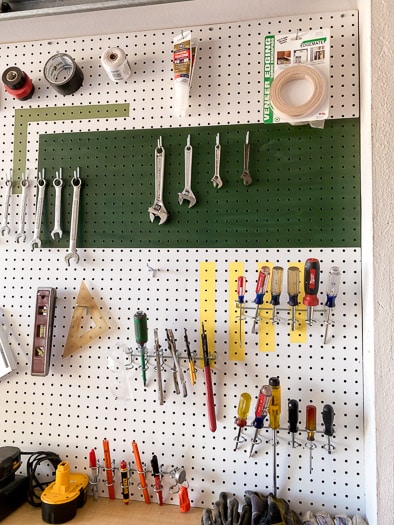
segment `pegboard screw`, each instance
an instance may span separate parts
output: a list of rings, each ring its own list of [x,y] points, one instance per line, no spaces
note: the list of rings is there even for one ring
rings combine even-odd
[[[160,270],[153,267],[148,263],[147,264],[148,271],[152,273],[152,277],[154,277],[155,279],[157,272]]]

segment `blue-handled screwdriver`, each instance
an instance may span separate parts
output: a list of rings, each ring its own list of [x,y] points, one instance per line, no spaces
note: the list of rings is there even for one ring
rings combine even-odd
[[[237,282],[237,288],[238,302],[240,306],[239,329],[239,342],[241,348],[242,346],[242,323],[244,315],[244,308],[246,285],[246,278],[243,276],[239,276]]]
[[[264,385],[260,390],[255,410],[255,417],[253,421],[253,426],[256,428],[254,436],[252,440],[252,445],[250,450],[249,457],[253,456],[252,455],[255,444],[260,443],[260,439],[258,439],[259,430],[264,427],[264,421],[267,415],[268,411],[271,402],[272,394],[272,390],[270,385]]]

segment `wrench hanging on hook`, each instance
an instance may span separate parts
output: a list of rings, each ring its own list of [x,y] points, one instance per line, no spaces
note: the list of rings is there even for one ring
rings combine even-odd
[[[165,153],[164,147],[162,145],[162,138],[160,137],[158,141],[158,145],[155,149],[155,200],[152,206],[148,209],[150,216],[150,220],[152,223],[157,216],[160,220],[159,225],[160,225],[167,221],[169,215],[164,205],[163,200],[164,171]]]
[[[44,167],[38,175],[38,179],[37,183],[38,189],[38,194],[36,206],[36,211],[35,224],[34,229],[33,238],[31,242],[31,246],[32,252],[35,247],[40,248],[41,246],[41,241],[40,237],[41,231],[41,226],[44,200],[46,184],[45,176],[45,172]]]
[[[10,234],[10,229],[7,223],[8,221],[8,214],[11,192],[13,181],[13,173],[11,168],[10,170],[9,177],[6,178],[5,183],[5,189],[3,201],[3,215],[2,224],[0,229],[2,236],[5,233]]]
[[[73,195],[72,210],[70,232],[70,238],[69,249],[65,257],[65,260],[68,266],[70,266],[70,260],[73,259],[78,263],[79,261],[79,256],[76,249],[77,238],[78,228],[79,204],[80,197],[81,181],[79,174],[79,166],[75,172],[74,170],[74,176],[71,182],[73,187]]]
[[[55,235],[57,234],[60,240],[62,238],[61,219],[61,196],[63,184],[62,173],[62,168],[59,168],[59,172],[56,172],[56,176],[53,181],[53,185],[55,189],[55,212],[54,227],[51,233],[52,240],[55,240]]]
[[[21,201],[19,209],[19,221],[18,230],[15,239],[18,244],[21,238],[24,243],[26,239],[26,235],[24,230],[25,224],[25,216],[27,200],[27,193],[29,184],[28,177],[28,171],[27,169],[26,174],[22,174],[21,183],[22,190],[21,197]]]

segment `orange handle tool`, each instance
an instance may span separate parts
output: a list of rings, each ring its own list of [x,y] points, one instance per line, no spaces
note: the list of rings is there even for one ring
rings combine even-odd
[[[114,486],[112,466],[109,445],[109,441],[106,439],[103,440],[104,458],[107,484],[109,499],[115,499],[115,490]]]
[[[137,468],[139,474],[140,482],[140,486],[143,492],[144,498],[146,504],[150,504],[150,500],[149,493],[147,487],[146,480],[141,460],[137,443],[133,439],[132,446],[134,455]]]

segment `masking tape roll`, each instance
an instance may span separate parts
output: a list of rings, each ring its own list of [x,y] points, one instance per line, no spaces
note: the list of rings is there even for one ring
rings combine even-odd
[[[122,49],[115,47],[106,50],[101,57],[101,61],[104,68],[111,80],[115,82],[122,80],[127,80],[131,74],[131,70],[127,60],[125,52]]]
[[[289,119],[306,117],[318,109],[324,100],[326,95],[326,83],[325,79],[317,69],[310,66],[299,65],[295,65],[285,69],[276,76],[272,83],[270,91],[270,97],[272,105],[276,111]],[[299,80],[306,80],[312,85],[313,91],[312,95],[305,103],[298,105],[292,105],[285,102],[282,97],[282,90],[288,83]]]

